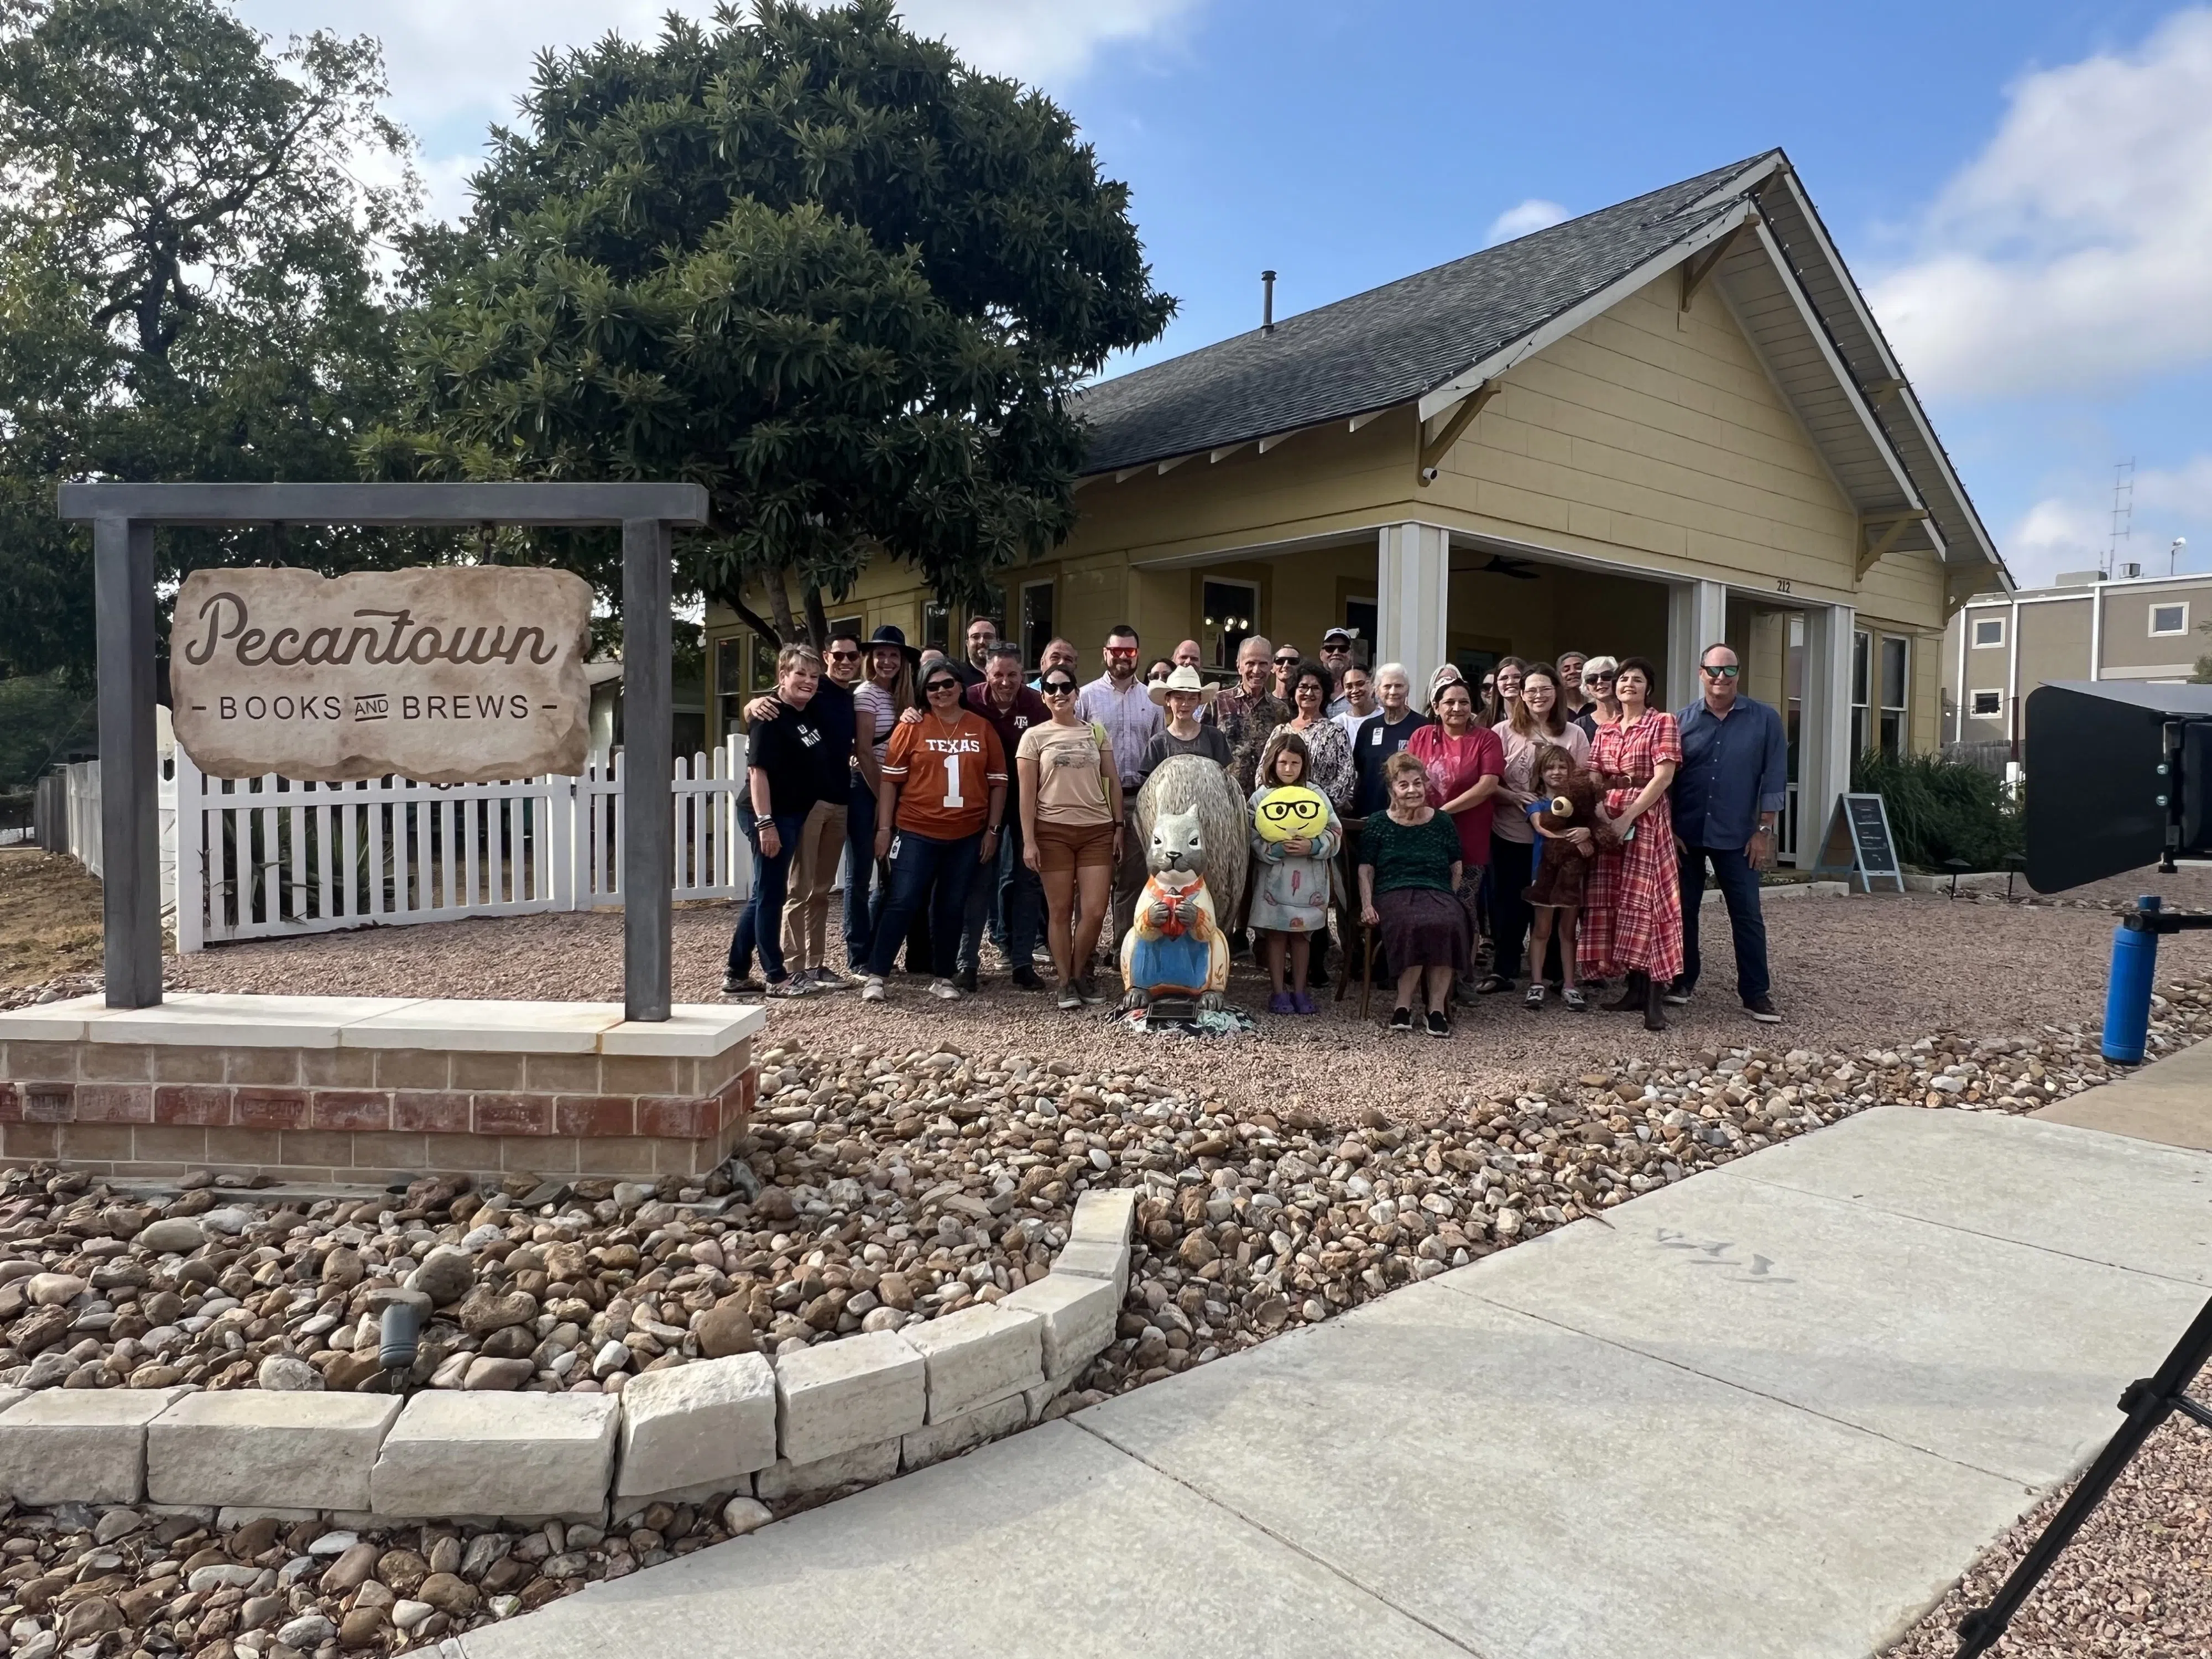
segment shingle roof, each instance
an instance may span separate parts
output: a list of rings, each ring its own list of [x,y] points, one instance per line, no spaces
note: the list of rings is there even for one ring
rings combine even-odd
[[[1254,331],[1097,384],[1081,394],[1078,410],[1091,434],[1085,473],[1111,471],[1394,406],[1418,398],[1495,350],[1541,326],[1728,210],[1736,198],[1697,205],[1760,160],[1755,156],[1280,321],[1272,332]]]

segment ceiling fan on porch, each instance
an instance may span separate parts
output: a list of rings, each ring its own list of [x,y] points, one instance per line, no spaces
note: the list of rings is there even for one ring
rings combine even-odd
[[[1539,580],[1541,572],[1533,562],[1494,553],[1486,562],[1465,570],[1455,569],[1453,574],[1494,574],[1517,580]]]

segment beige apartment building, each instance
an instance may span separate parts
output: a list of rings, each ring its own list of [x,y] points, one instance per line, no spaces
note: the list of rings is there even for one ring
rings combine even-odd
[[[1148,661],[1191,637],[1222,676],[1249,633],[1316,652],[1324,628],[1356,627],[1365,659],[1403,662],[1419,687],[1445,660],[1477,673],[1508,653],[1542,660],[1569,648],[1645,655],[1659,665],[1670,708],[1692,700],[1699,648],[1723,638],[1740,651],[1750,693],[1784,709],[1791,739],[1792,805],[1784,855],[1815,836],[1860,747],[1926,750],[1942,743],[1940,640],[1960,603],[2012,583],[1923,410],[1784,155],[1776,150],[1095,386],[1081,397],[1091,441],[1070,541],[1007,578],[984,610],[1034,662],[1047,640],[1065,635],[1093,674],[1109,628],[1133,623]],[[957,649],[967,618],[923,587],[909,567],[884,559],[830,611],[833,621],[896,624],[920,644]],[[708,610],[712,721],[726,730],[746,695],[767,684],[769,652],[725,609]]]
[[[2186,682],[2200,659],[2212,654],[2212,574],[2147,578],[2137,566],[2121,564],[2111,578],[2098,570],[2062,574],[2049,588],[1976,595],[1949,621],[1943,642],[1943,736],[1946,744],[2006,744],[2012,760],[2021,759],[2025,698],[2045,683],[2106,680]]]

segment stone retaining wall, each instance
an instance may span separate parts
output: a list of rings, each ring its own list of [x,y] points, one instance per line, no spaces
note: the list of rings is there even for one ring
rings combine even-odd
[[[301,1009],[347,1000],[243,998],[191,1018],[204,997],[151,1011],[108,1011],[90,998],[0,1016],[0,1158],[61,1164],[104,1175],[160,1176],[201,1168],[309,1182],[383,1182],[434,1170],[623,1177],[703,1176],[726,1158],[754,1107],[757,1075],[750,1034],[729,1042],[731,1010],[706,1011],[725,1022],[719,1033],[626,1026],[617,1011],[574,1004],[532,1024],[500,1016],[543,1006],[360,1000],[358,1007]],[[409,1010],[437,1009],[405,1024]]]
[[[1046,1418],[1088,1363],[1111,1343],[1128,1270],[1136,1193],[1121,1188],[1079,1197],[1068,1245],[1042,1279],[1000,1298],[904,1330],[848,1336],[774,1358],[747,1353],[639,1375],[618,1395],[429,1390],[407,1397],[342,1393],[182,1389],[0,1391],[0,1492],[21,1503],[173,1504],[290,1517],[324,1512],[358,1525],[453,1519],[621,1519],[655,1502],[740,1493],[771,1504],[923,1467]]]

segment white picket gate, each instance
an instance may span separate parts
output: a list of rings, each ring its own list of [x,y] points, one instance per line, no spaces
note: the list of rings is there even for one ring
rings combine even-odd
[[[184,953],[218,941],[620,904],[622,757],[577,775],[438,787],[394,777],[323,785],[270,775],[242,781],[207,777],[179,750],[163,804],[174,795],[173,839],[165,833],[164,862],[178,871],[177,943]],[[744,898],[750,891],[750,849],[738,825],[737,801],[745,777],[735,742],[674,763],[674,899]]]

